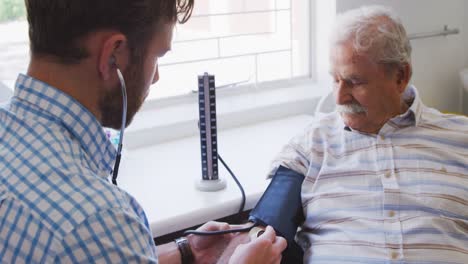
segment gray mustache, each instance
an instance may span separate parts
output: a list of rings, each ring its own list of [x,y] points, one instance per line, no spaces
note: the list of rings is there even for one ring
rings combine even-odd
[[[357,103],[350,103],[352,104],[341,105],[337,105],[336,108],[337,112],[341,113],[354,114],[363,113],[367,113],[367,109],[359,104]]]

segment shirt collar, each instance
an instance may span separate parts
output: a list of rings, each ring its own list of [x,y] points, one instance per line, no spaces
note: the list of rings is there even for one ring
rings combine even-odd
[[[45,118],[60,124],[68,130],[78,141],[82,148],[101,171],[97,175],[108,175],[111,171],[116,155],[116,151],[96,117],[77,101],[73,98],[65,93],[45,83],[26,75],[20,74],[16,82],[14,96],[15,99],[19,99],[37,107],[39,112],[29,114],[40,115]]]
[[[409,85],[403,94],[403,100],[410,106],[406,112],[391,119],[390,120],[398,125],[402,125],[406,127],[409,126],[418,126],[420,123],[422,111],[422,103],[418,94],[417,89],[413,85]]]

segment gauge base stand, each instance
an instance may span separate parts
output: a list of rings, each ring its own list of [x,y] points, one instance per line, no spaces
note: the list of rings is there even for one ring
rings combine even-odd
[[[195,183],[196,187],[199,191],[209,192],[213,192],[221,190],[226,188],[227,184],[226,180],[224,178],[220,178],[216,180],[209,180],[197,179]]]

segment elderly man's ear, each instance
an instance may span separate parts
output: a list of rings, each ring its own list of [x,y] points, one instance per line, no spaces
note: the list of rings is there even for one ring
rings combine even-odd
[[[407,63],[405,63],[397,69],[397,84],[400,92],[403,93],[405,90],[409,82],[411,75],[411,66]]]

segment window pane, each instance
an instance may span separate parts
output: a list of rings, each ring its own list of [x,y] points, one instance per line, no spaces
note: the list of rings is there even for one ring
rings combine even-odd
[[[172,65],[164,67],[160,67],[160,81],[152,87],[150,93],[160,98],[174,95],[191,93],[194,90],[198,90],[198,81],[197,76],[206,72],[216,75],[216,83],[217,87],[234,83],[244,83],[251,82],[255,77],[255,56],[237,56],[235,57],[225,58],[187,63]]]
[[[216,86],[226,85],[232,83],[252,83],[277,80],[311,75],[310,62],[310,4],[308,0],[236,0],[198,0],[192,17],[185,25],[178,25],[174,37],[174,44],[171,52],[160,60],[160,82],[156,83],[150,93],[149,98],[158,98],[188,93],[197,88],[196,76],[205,72],[216,75]]]
[[[29,53],[27,29],[27,24],[25,21],[25,9],[24,0],[0,0],[0,36],[2,36],[0,39],[0,80],[6,83],[9,88],[13,88],[12,83],[16,78],[19,72],[25,72],[27,67]]]
[[[25,18],[25,9],[24,0],[0,0],[0,22],[11,21]]]
[[[252,83],[277,80],[311,75],[310,62],[310,0],[197,0],[192,18],[185,24],[176,26],[172,49],[160,61],[160,81],[153,86],[148,99],[187,94],[197,89],[197,76],[206,72],[215,75],[217,86],[239,83]],[[0,0],[0,35],[5,37],[0,38],[0,80],[14,80],[19,72],[26,72],[29,57],[27,24],[24,18],[24,0]]]

